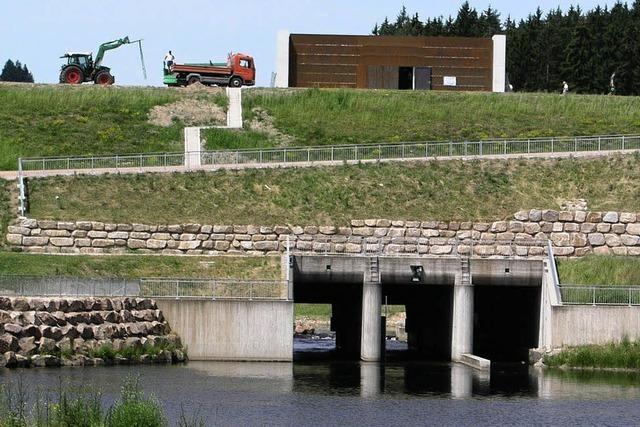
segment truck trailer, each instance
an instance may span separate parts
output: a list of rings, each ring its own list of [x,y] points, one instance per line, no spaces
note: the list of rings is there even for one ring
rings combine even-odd
[[[255,66],[254,59],[248,55],[237,53],[235,54],[230,54],[226,64],[212,63],[182,64],[174,63],[164,66],[164,84],[171,86],[185,86],[200,83],[206,85],[228,86],[231,87],[252,86],[255,84]]]

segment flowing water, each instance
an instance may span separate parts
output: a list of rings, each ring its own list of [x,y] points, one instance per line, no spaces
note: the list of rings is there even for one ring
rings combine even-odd
[[[117,396],[123,379],[131,375],[139,375],[144,390],[155,395],[162,403],[170,420],[176,422],[182,407],[186,413],[199,413],[209,425],[251,426],[256,425],[296,426],[303,425],[383,425],[387,426],[422,425],[613,425],[628,426],[640,424],[640,374],[621,373],[540,371],[521,366],[497,366],[490,375],[478,373],[461,365],[405,361],[377,364],[302,357],[294,363],[191,362],[182,366],[131,366],[13,370],[0,370],[0,383],[21,382],[33,398],[36,389],[54,391],[62,384],[66,386],[92,386],[102,389],[107,406]],[[296,341],[296,349],[308,352],[328,353],[334,345],[332,340],[307,340]]]

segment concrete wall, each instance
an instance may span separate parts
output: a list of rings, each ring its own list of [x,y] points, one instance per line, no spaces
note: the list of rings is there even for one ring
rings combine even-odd
[[[89,221],[57,221],[26,219],[8,227],[7,240],[10,245],[28,252],[49,253],[91,254],[136,252],[145,253],[208,255],[231,254],[267,255],[285,252],[287,238],[291,243],[291,248],[298,252],[319,253],[327,252],[357,254],[364,251],[388,254],[450,255],[471,253],[472,248],[467,244],[460,244],[460,240],[481,240],[483,244],[474,244],[474,255],[489,257],[519,256],[524,257],[542,257],[545,253],[545,243],[548,238],[553,242],[555,255],[580,257],[591,253],[640,256],[640,215],[635,213],[534,210],[517,212],[512,220],[488,222],[426,221],[401,221],[385,219],[352,220],[349,226],[312,225],[302,226],[276,225],[213,225],[191,224],[156,225],[142,224],[117,224]]]
[[[293,354],[293,303],[284,301],[229,301],[160,299],[157,303],[174,331],[180,336],[191,360],[279,361],[291,361]]]
[[[552,308],[552,314],[553,334],[552,338],[553,348],[592,344],[597,345],[621,341],[625,336],[634,341],[640,339],[640,307],[592,306],[562,306]]]

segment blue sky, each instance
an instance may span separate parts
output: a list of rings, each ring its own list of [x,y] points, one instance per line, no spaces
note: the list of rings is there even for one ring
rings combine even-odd
[[[293,33],[356,34],[369,34],[375,23],[380,22],[387,16],[394,18],[404,3],[410,13],[418,12],[421,17],[455,15],[462,1],[431,1],[407,0],[398,2],[386,0],[283,0],[279,1],[251,0],[230,2],[195,0],[164,1],[154,0],[107,0],[97,3],[43,0],[0,0],[0,63],[10,58],[27,64],[38,82],[57,82],[61,62],[60,55],[70,50],[95,52],[99,43],[128,35],[133,39],[142,38],[148,77],[146,82],[142,76],[137,45],[125,46],[106,54],[104,64],[110,66],[118,84],[129,85],[162,85],[162,58],[168,49],[172,50],[178,62],[223,61],[229,51],[249,53],[255,57],[258,70],[258,85],[269,85],[271,72],[275,69],[276,35],[278,30],[285,29]],[[545,11],[561,6],[564,10],[571,4],[579,4],[585,11],[598,4],[611,6],[615,1],[494,0],[469,2],[480,11],[490,5],[501,12],[504,19],[508,14],[517,19],[525,17],[539,6]]]

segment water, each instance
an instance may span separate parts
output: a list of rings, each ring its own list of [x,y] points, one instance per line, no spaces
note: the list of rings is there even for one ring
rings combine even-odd
[[[638,425],[640,418],[640,375],[585,372],[538,372],[523,366],[504,366],[493,370],[490,377],[460,365],[419,362],[394,362],[384,365],[341,361],[315,360],[292,363],[240,363],[192,362],[183,366],[133,366],[15,370],[0,370],[0,382],[5,383],[21,379],[32,396],[36,389],[57,390],[61,381],[70,386],[92,385],[102,389],[107,405],[117,396],[123,379],[130,375],[139,375],[144,389],[154,394],[162,401],[169,418],[175,422],[183,406],[186,413],[198,412],[211,425],[249,426],[258,425],[296,426],[301,425],[386,425],[464,425]],[[332,345],[332,340],[321,343],[327,352]],[[311,348],[312,342],[301,343]]]

